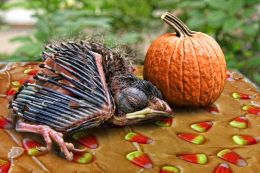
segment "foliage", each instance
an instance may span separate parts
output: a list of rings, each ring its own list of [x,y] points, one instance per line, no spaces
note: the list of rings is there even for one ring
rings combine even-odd
[[[239,69],[246,75],[254,81],[260,84],[260,57],[260,15],[256,8],[260,5],[259,0],[163,0],[159,1],[155,0],[119,0],[97,0],[93,1],[85,0],[48,0],[20,1],[11,3],[7,3],[1,7],[6,9],[16,7],[30,8],[35,10],[35,16],[38,20],[36,25],[32,34],[26,37],[22,37],[14,38],[13,41],[23,43],[10,58],[16,61],[24,61],[39,60],[41,51],[43,45],[52,40],[79,37],[83,38],[87,35],[105,33],[104,39],[106,43],[112,46],[119,44],[127,44],[129,47],[138,45],[142,47],[147,42],[146,37],[148,35],[153,38],[155,38],[162,33],[163,28],[163,24],[159,18],[163,11],[168,11],[173,12],[180,17],[191,28],[196,31],[200,31],[211,35],[216,39],[223,49],[225,53],[229,68]],[[144,57],[140,52],[139,56]]]

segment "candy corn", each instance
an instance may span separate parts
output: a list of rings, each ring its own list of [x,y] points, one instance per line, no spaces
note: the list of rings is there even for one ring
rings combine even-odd
[[[251,99],[255,97],[249,95],[248,94],[240,93],[233,92],[232,95],[233,98],[236,99]]]
[[[20,86],[20,82],[18,81],[15,81],[11,82],[12,85],[16,87],[19,87]]]
[[[143,135],[135,133],[136,132],[130,132],[125,136],[125,140],[133,142],[135,142],[143,144],[148,144],[152,142],[153,142],[153,140]]]
[[[94,149],[98,147],[98,143],[96,138],[92,135],[87,133],[88,132],[81,131],[83,132],[79,132],[73,135],[73,139],[80,143],[81,144],[91,149]]]
[[[201,122],[190,125],[191,128],[196,131],[201,132],[206,132],[207,131],[212,127],[213,123],[211,121],[207,121],[205,122]]]
[[[150,159],[147,154],[144,153],[140,151],[134,151],[126,155],[126,158],[133,163],[143,168],[149,169],[152,168],[152,163]]]
[[[242,110],[244,110],[251,114],[259,115],[260,117],[260,107],[258,107],[251,105],[246,105],[242,107]]]
[[[244,116],[240,116],[236,118],[230,122],[229,121],[229,125],[233,127],[242,129],[246,128],[248,123],[248,119]]]
[[[233,140],[236,144],[241,145],[250,145],[258,143],[260,141],[260,137],[255,137],[248,135],[236,135],[232,137]]]
[[[165,119],[158,120],[154,123],[157,125],[163,127],[170,127],[171,126],[173,122],[173,118],[163,118]]]
[[[84,164],[90,163],[93,159],[93,155],[91,153],[85,152],[87,153],[74,153],[73,161],[77,163]]]
[[[215,115],[219,113],[219,111],[217,107],[215,106],[211,106],[207,107],[204,109],[210,113]]]
[[[0,159],[0,173],[8,173],[11,165],[10,162],[2,159]]]
[[[26,82],[29,83],[34,83],[33,80],[29,79],[20,79],[19,81],[20,85],[22,85],[26,83]]]
[[[15,87],[11,88],[8,90],[6,94],[9,96],[13,96],[14,95],[18,92],[19,88],[20,87]]]
[[[160,168],[160,173],[180,173],[180,169],[174,166],[164,166]]]
[[[38,148],[43,146],[38,142],[32,139],[28,138],[24,138],[23,141],[23,146],[28,155],[32,156],[36,156],[41,154],[43,153],[39,150],[40,149]]]
[[[227,74],[227,79],[226,77],[227,81],[228,81],[232,82],[236,80],[231,76],[233,75]]]
[[[194,144],[198,144],[197,145],[201,144],[205,142],[205,137],[203,135],[199,135],[186,133],[180,133],[182,134],[178,134],[178,138],[179,137],[184,140]]]
[[[232,173],[231,169],[228,164],[224,163],[219,164],[216,168],[215,167],[214,173]]]
[[[207,155],[203,154],[185,154],[183,155],[179,155],[178,157],[183,160],[196,164],[206,164],[208,161]]]
[[[217,154],[218,157],[222,158],[222,159],[234,164],[241,167],[247,166],[247,162],[236,153],[233,151],[229,149],[224,149],[219,152]]]
[[[0,117],[0,128],[3,129],[8,129],[13,127],[13,126],[12,122],[7,119],[3,117]]]
[[[24,70],[24,74],[33,75],[33,76],[37,74],[38,70],[34,69],[29,69],[31,68]]]

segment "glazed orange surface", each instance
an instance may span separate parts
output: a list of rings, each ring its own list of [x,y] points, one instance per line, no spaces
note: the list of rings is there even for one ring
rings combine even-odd
[[[57,155],[54,150],[48,153],[37,156],[30,156],[25,152],[19,157],[12,159],[12,164],[10,170],[11,173],[43,172],[68,173],[76,172],[85,173],[115,173],[119,172],[130,173],[159,173],[161,168],[166,165],[177,167],[181,173],[211,173],[221,163],[227,163],[234,173],[253,173],[260,172],[260,144],[247,145],[241,146],[237,144],[232,140],[232,136],[237,135],[249,135],[256,137],[260,137],[260,116],[255,112],[249,112],[240,108],[246,105],[251,105],[259,111],[260,97],[259,91],[241,75],[234,72],[226,83],[224,91],[214,104],[210,107],[198,109],[177,109],[173,107],[175,113],[175,117],[167,123],[159,122],[120,128],[115,127],[111,128],[99,128],[87,130],[92,135],[96,138],[98,145],[96,149],[87,148],[88,152],[92,154],[94,158],[90,163],[84,164],[69,161]],[[7,95],[9,90],[16,87],[13,82],[26,78],[31,79],[30,75],[23,73],[27,69],[37,69],[37,64],[10,64],[8,65],[2,65],[0,76],[0,118],[4,117],[8,118],[11,112],[8,108],[9,103],[8,99],[12,98],[12,94]],[[27,133],[18,133],[11,129],[0,129],[0,159],[11,162],[7,155],[13,146],[22,147],[22,139],[26,137],[36,140],[44,145],[40,136]],[[134,151],[140,151],[145,154],[149,158],[152,165],[150,169],[143,168],[135,164],[126,158],[127,154]],[[230,149],[241,157],[248,165],[241,167],[217,157],[217,153],[224,149]],[[199,154],[204,153],[208,159],[207,163],[203,164],[192,163],[181,159],[179,156],[185,154]],[[152,140],[144,144],[138,143],[138,139],[133,139],[134,143],[124,138],[130,132],[134,132],[142,135]],[[180,137],[180,134],[186,134],[202,135],[206,140],[200,144],[195,144]],[[235,128],[228,123],[239,116],[244,116],[248,122],[247,127],[243,129]],[[212,122],[212,126],[204,132],[197,132],[189,126],[200,122]],[[233,92],[246,94],[253,97],[245,100],[231,97]],[[81,148],[85,146],[71,139],[66,139],[73,142],[77,147]],[[142,73],[142,69],[138,68],[138,76]]]

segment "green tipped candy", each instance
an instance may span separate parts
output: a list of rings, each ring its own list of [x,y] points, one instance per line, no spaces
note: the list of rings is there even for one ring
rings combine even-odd
[[[241,117],[238,117],[233,120],[228,124],[231,126],[237,128],[243,129],[247,127],[247,118],[243,116],[239,116]]]
[[[164,166],[160,169],[160,173],[180,173],[180,169],[174,166]]]
[[[254,136],[244,135],[236,135],[232,137],[233,140],[236,144],[241,145],[249,145],[256,144],[257,142],[257,138],[252,137]]]
[[[144,168],[149,169],[153,167],[152,163],[149,157],[144,153],[140,151],[135,151],[128,153],[126,156],[127,159],[133,163],[139,166]]]
[[[204,154],[199,154],[198,157],[198,163],[201,164],[206,164],[208,161],[208,159],[206,155]]]
[[[202,154],[202,153],[200,154],[186,154],[178,156],[180,159],[193,163],[198,164],[206,164],[208,161],[207,155],[206,154]]]
[[[232,92],[232,97],[235,99],[239,99],[240,97],[240,95],[239,94],[234,92],[233,94]]]
[[[81,164],[85,164],[90,163],[93,159],[93,155],[90,153],[86,153],[82,154],[77,155],[76,153],[73,159],[74,161]]]
[[[190,127],[194,130],[200,132],[206,132],[207,131],[212,127],[213,123],[214,122],[208,121],[204,121],[206,122],[201,122],[194,124],[193,123]]]
[[[201,144],[205,142],[205,140],[206,140],[204,136],[200,135],[198,135],[192,142],[195,144]]]

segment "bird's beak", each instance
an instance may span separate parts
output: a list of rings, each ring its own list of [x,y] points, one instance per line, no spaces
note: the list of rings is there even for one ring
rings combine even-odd
[[[149,101],[149,106],[139,111],[134,112],[126,114],[126,119],[130,120],[129,121],[133,120],[134,121],[138,121],[152,120],[164,117],[171,117],[173,116],[173,112],[169,105],[164,101],[158,98],[154,98],[156,97],[152,98],[150,102]]]

